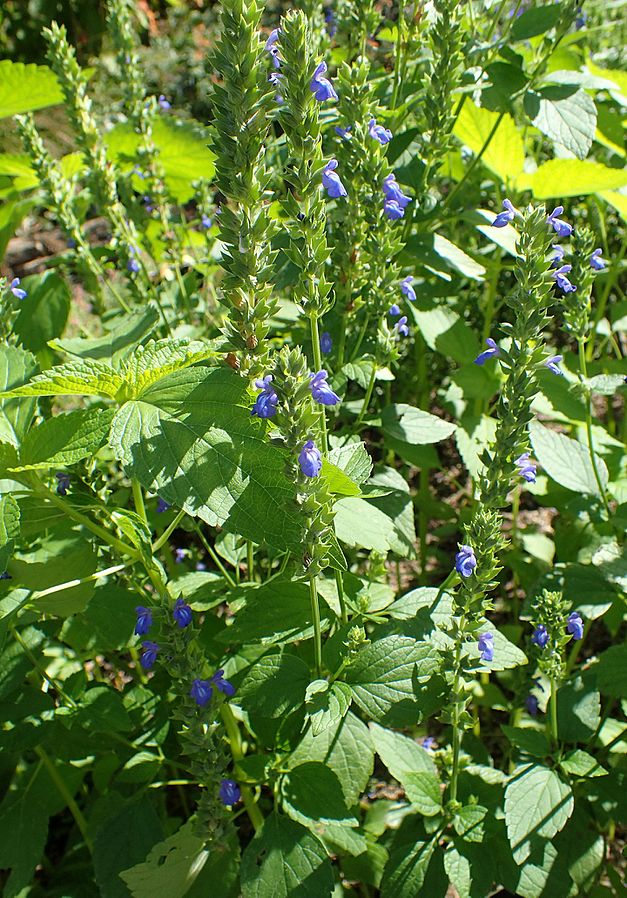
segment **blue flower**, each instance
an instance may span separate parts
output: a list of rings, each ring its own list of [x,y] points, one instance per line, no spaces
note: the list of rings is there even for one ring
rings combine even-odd
[[[157,513],[164,513],[170,509],[170,504],[163,499],[158,497],[157,505],[156,509]]]
[[[330,6],[325,9],[324,15],[325,21],[327,25],[329,37],[332,39],[335,35],[337,31],[337,27],[335,15],[334,11]]]
[[[541,624],[535,628],[531,638],[531,642],[538,646],[541,650],[545,648],[549,639],[549,635],[545,625]]]
[[[427,751],[432,751],[437,749],[437,743],[434,737],[428,736],[423,739],[422,744],[423,749]]]
[[[57,486],[56,491],[57,495],[63,496],[63,497],[67,495],[71,482],[70,475],[64,472],[58,472],[54,475],[57,481]]]
[[[320,346],[322,354],[329,354],[332,350],[333,342],[331,337],[328,332],[324,332],[321,336],[320,341]]]
[[[23,300],[28,294],[24,289],[20,287],[21,280],[18,276],[10,282],[9,288],[12,294],[19,300]]]
[[[158,103],[159,107],[163,110],[169,110],[171,107],[171,105],[165,96],[162,93],[158,98]]]
[[[312,77],[310,84],[310,89],[314,94],[315,97],[320,103],[329,99],[337,100],[338,96],[329,80],[324,76],[328,69],[326,62],[322,61],[316,68]]]
[[[572,270],[572,266],[568,264],[562,266],[553,273],[553,277],[555,280],[557,285],[564,293],[568,293],[576,291],[576,286],[571,283],[567,277],[568,273]]]
[[[564,259],[565,253],[564,249],[559,245],[553,243],[552,248],[554,250],[554,254],[551,260],[551,268],[556,268],[560,267],[562,260]]]
[[[226,806],[233,806],[240,800],[241,792],[237,783],[230,779],[222,779],[220,784],[219,793],[220,801]]]
[[[143,651],[140,660],[142,667],[147,670],[151,669],[155,664],[160,647],[156,642],[148,641],[143,641],[142,644]]]
[[[127,269],[131,272],[137,273],[140,269],[140,265],[139,261],[135,257],[137,253],[136,249],[132,244],[128,248],[129,258],[127,264]]]
[[[0,581],[6,580],[10,580],[13,578],[12,577],[9,572],[5,570],[1,573],[0,574]]]
[[[210,680],[195,679],[192,684],[189,694],[200,707],[204,707],[211,700],[213,692]]]
[[[602,249],[600,248],[595,249],[590,258],[590,266],[596,271],[600,271],[606,269],[606,262],[601,258],[602,254]]]
[[[518,466],[520,475],[529,483],[536,483],[536,466],[534,462],[529,461],[530,453],[522,453],[514,462]]]
[[[176,563],[179,564],[184,561],[187,554],[186,549],[178,547],[174,551],[174,555]]]
[[[277,103],[281,104],[284,102],[284,98],[280,92],[281,84],[284,75],[277,72],[273,72],[275,73],[271,73],[268,79],[270,83],[272,83],[275,88],[277,88],[277,92],[275,98]]]
[[[575,26],[576,30],[580,30],[584,28],[587,22],[587,13],[579,7],[577,12],[579,12],[575,20]]]
[[[349,133],[352,129],[352,125],[347,125],[345,128],[340,126],[335,126],[335,131],[341,138],[347,138],[351,135]]]
[[[576,612],[572,612],[567,619],[567,631],[572,635],[574,640],[580,640],[583,638],[584,628],[583,621],[580,615]]]
[[[183,629],[191,624],[193,617],[193,613],[191,608],[182,598],[178,598],[175,603],[173,611],[173,617],[179,628]]]
[[[277,411],[278,397],[272,385],[272,375],[266,375],[263,379],[255,381],[255,386],[263,391],[258,395],[250,415],[262,418],[269,418],[274,416]]]
[[[477,644],[480,652],[480,658],[484,661],[489,662],[493,660],[494,656],[494,635],[490,632],[487,632],[480,634]]]
[[[391,130],[385,128],[381,125],[376,124],[376,119],[372,118],[369,123],[368,132],[371,137],[376,140],[382,145],[385,145],[391,141],[393,137]]]
[[[563,373],[558,366],[558,363],[563,360],[563,355],[556,355],[552,356],[545,360],[544,365],[554,374],[558,375],[563,376]]]
[[[402,293],[412,302],[416,300],[416,295],[415,291],[413,287],[413,275],[409,275],[403,279],[400,284]]]
[[[332,158],[327,164],[323,170],[322,175],[322,183],[327,192],[330,197],[335,199],[347,196],[347,192],[339,176],[335,170],[338,165],[338,161]]]
[[[224,671],[223,669],[219,669],[211,678],[210,682],[214,684],[222,693],[228,697],[232,697],[235,693],[235,689],[232,684],[223,677]]]
[[[562,221],[559,217],[564,211],[564,206],[557,206],[547,217],[547,221],[553,228],[560,238],[564,238],[569,237],[573,231],[573,227],[566,222]]]
[[[486,361],[490,360],[499,356],[500,355],[500,351],[495,341],[491,338],[487,338],[485,341],[489,348],[480,353],[475,359],[474,363],[480,366],[484,365]]]
[[[392,172],[384,179],[382,187],[384,195],[388,201],[394,201],[403,210],[412,201],[411,198],[404,195],[396,180],[395,176]]]
[[[265,44],[265,51],[270,52],[274,49],[277,42],[280,34],[280,29],[275,27],[270,33]]]
[[[201,225],[203,229],[207,230],[211,228],[212,224],[212,220],[206,213],[202,213],[201,218]]]
[[[298,461],[303,474],[308,477],[315,477],[319,475],[322,467],[322,458],[320,452],[316,447],[313,440],[308,440],[304,445],[298,457]]]
[[[313,399],[320,404],[327,406],[334,406],[341,401],[340,397],[331,389],[327,382],[328,373],[323,369],[316,373],[310,373],[310,386]]]
[[[538,699],[534,694],[530,693],[525,700],[525,704],[528,712],[531,716],[536,717],[538,712]]]
[[[407,316],[402,316],[396,323],[394,326],[394,330],[395,330],[398,336],[403,336],[408,337],[410,333],[409,328],[407,324]]]
[[[468,545],[459,545],[459,551],[455,557],[455,568],[457,572],[466,578],[472,574],[477,565],[477,562],[472,547]]]
[[[136,635],[147,635],[152,625],[153,619],[153,615],[151,609],[141,606],[137,606],[135,609],[137,617],[134,633]]]
[[[514,219],[516,214],[516,211],[509,199],[505,199],[502,203],[503,211],[497,214],[492,223],[492,227],[500,228],[504,227],[511,223]]]
[[[393,221],[398,220],[404,217],[404,210],[396,200],[386,200],[384,204],[384,213],[388,219]]]
[[[152,199],[149,195],[145,195],[141,198],[147,213],[150,214],[154,211],[154,207]]]
[[[398,316],[401,314],[401,310],[399,306],[395,303],[389,308],[389,314],[394,316]]]

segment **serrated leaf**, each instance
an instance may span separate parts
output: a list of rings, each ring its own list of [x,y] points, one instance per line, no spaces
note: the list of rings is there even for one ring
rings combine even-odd
[[[382,416],[382,429],[383,433],[401,441],[420,445],[435,443],[447,438],[456,431],[456,425],[415,407],[405,404],[394,404],[383,409]]]
[[[536,128],[557,144],[572,153],[580,160],[585,159],[591,147],[595,136],[597,115],[594,101],[586,91],[567,85],[551,85],[527,94],[525,98],[525,109]]]
[[[627,647],[623,644],[612,646],[603,652],[594,668],[599,688],[603,694],[620,698],[627,698]]]
[[[289,757],[288,763],[290,767],[311,761],[319,761],[326,764],[337,775],[349,807],[356,803],[367,784],[373,770],[374,760],[374,753],[368,729],[350,710],[344,718],[335,725],[326,729],[315,737],[309,728],[296,748]]]
[[[572,776],[586,778],[602,776],[607,775],[608,771],[600,765],[592,755],[580,749],[575,749],[562,758],[559,764],[560,768],[566,773]]]
[[[243,898],[330,898],[335,886],[331,864],[321,840],[300,824],[274,812],[265,819],[262,829],[248,845],[242,857],[241,880]]]
[[[325,680],[316,680],[309,685],[306,694],[306,709],[311,722],[312,733],[315,737],[325,730],[336,725],[345,716],[349,709],[352,697],[350,688],[345,683],[337,682],[330,684]]]
[[[341,785],[335,772],[322,762],[310,761],[291,768],[281,781],[281,794],[285,808],[292,818],[307,825],[309,821],[334,822],[356,827],[359,823],[347,807]]]
[[[6,117],[43,108],[61,103],[63,99],[63,95],[58,80],[50,68],[44,65],[26,64],[6,59],[0,62],[0,118]]]
[[[238,703],[246,710],[263,718],[274,719],[282,716],[303,705],[305,700],[305,693],[310,680],[308,668],[302,660],[294,655],[284,653],[267,655],[263,657],[251,667],[237,690]]]
[[[20,344],[27,350],[37,352],[43,349],[49,341],[62,334],[68,318],[71,302],[71,292],[66,282],[56,271],[48,271],[43,274],[28,278],[23,285],[29,293],[20,303],[20,309],[14,324],[14,331],[18,336]]]
[[[513,118],[507,112],[498,125],[482,157],[482,163],[499,177],[503,182],[508,183],[524,170],[524,148],[522,138]],[[468,97],[464,102],[453,131],[454,135],[475,154],[481,151],[499,118],[499,113],[476,106]]]
[[[20,386],[30,379],[37,370],[37,364],[33,355],[20,348],[1,344],[0,349],[0,443],[6,442],[17,448],[28,429],[31,423],[36,405],[35,400],[15,399],[2,398],[2,394]]]
[[[528,858],[531,852],[531,840],[539,837],[549,840],[564,827],[573,811],[574,804],[572,792],[569,786],[562,782],[554,771],[539,765],[533,764],[518,768],[511,776],[505,791],[505,816],[508,835],[516,863],[520,865]]]
[[[383,762],[392,776],[404,785],[406,776],[419,772],[425,772],[435,775],[437,771],[436,765],[428,752],[409,737],[385,728],[371,722],[369,727],[376,752]]]
[[[6,391],[5,396],[46,396],[69,395],[93,395],[114,399],[124,382],[123,378],[111,368],[103,363],[86,359],[79,361],[75,361],[51,368],[41,374],[34,376],[24,386],[16,387]]]
[[[127,315],[121,315],[115,318],[115,325],[107,334],[97,338],[71,338],[54,340],[51,345],[56,349],[83,358],[110,360],[115,356],[134,346],[144,337],[154,330],[154,326],[161,316],[155,303],[148,303],[145,307],[137,310]]]
[[[20,511],[17,501],[10,495],[6,495],[0,499],[0,573],[6,572],[7,563],[12,554],[15,541],[19,536],[20,530]]]
[[[443,860],[445,870],[450,881],[457,891],[459,898],[470,898],[472,880],[470,863],[468,859],[458,851],[455,845],[451,844],[445,852]]]
[[[586,742],[590,740],[596,731],[601,720],[600,711],[600,695],[595,686],[594,676],[586,670],[583,674],[578,674],[559,688],[557,694],[557,706],[558,732],[561,739],[571,742]]]
[[[359,496],[361,493],[359,486],[341,469],[324,458],[322,466],[321,476],[325,482],[330,493],[335,496]]]
[[[45,421],[28,432],[21,449],[19,470],[52,468],[71,465],[94,454],[105,443],[115,411],[111,409],[96,409],[92,408],[58,415]]]
[[[177,507],[214,525],[220,523],[230,532],[235,532],[259,544],[267,543],[283,550],[288,547],[299,549],[302,523],[295,502],[295,487],[285,477],[283,452],[268,441],[263,423],[251,417],[247,386],[232,370],[195,367],[174,372],[147,389],[141,399],[127,402],[117,412],[111,428],[110,445],[130,476],[136,477],[143,486]]]
[[[501,729],[511,743],[525,753],[537,757],[546,757],[549,753],[549,744],[546,736],[542,731],[528,727],[524,728],[502,725]]]
[[[459,809],[455,815],[454,820],[454,827],[456,832],[465,842],[478,843],[482,842],[484,838],[484,827],[483,823],[488,813],[487,808],[476,804],[469,804]]]
[[[227,895],[235,880],[239,864],[238,851],[233,839],[219,849],[208,850],[203,840],[195,834],[193,821],[188,821],[177,832],[153,847],[143,862],[119,873],[121,879],[125,882],[134,898],[152,898],[159,893],[170,898],[185,898],[193,887],[204,887],[206,895],[212,890],[221,895]]]
[[[442,811],[440,786],[438,778],[434,773],[426,771],[407,773],[403,784],[407,797],[412,804],[423,816],[434,816]]]
[[[574,159],[554,159],[541,164],[534,173],[521,173],[516,180],[517,190],[529,189],[537,199],[560,198],[574,196],[582,196],[603,191],[617,190],[627,184],[627,170],[620,168],[610,168],[598,162]]]
[[[364,648],[346,671],[344,679],[351,686],[356,704],[375,721],[381,722],[396,703],[406,701],[415,702],[414,682],[426,682],[437,668],[437,653],[428,643],[419,643],[408,637],[394,635],[383,638]]]
[[[329,459],[335,466],[343,471],[351,480],[360,485],[366,481],[370,475],[372,468],[372,461],[363,441],[356,443],[351,443],[345,446],[333,449],[329,452]]]
[[[102,895],[108,898],[128,898],[129,891],[120,874],[144,862],[151,849],[163,839],[164,833],[159,819],[152,803],[145,794],[136,799],[127,802],[100,825],[95,836],[93,858],[95,879]]]
[[[215,343],[211,341],[193,341],[185,339],[166,338],[158,341],[149,341],[146,345],[137,347],[123,366],[122,373],[128,389],[128,398],[141,398],[148,388],[176,370],[184,369],[207,359],[215,353]]]
[[[207,130],[199,123],[192,120],[182,121],[169,117],[159,117],[154,123],[152,130],[152,137],[158,152],[159,165],[163,169],[166,185],[173,198],[180,203],[185,203],[194,195],[193,182],[199,179],[211,180],[215,172],[215,155],[209,147],[209,136]],[[140,138],[131,124],[126,123],[115,126],[106,136],[109,153],[113,159],[130,170],[137,161],[137,152],[140,145]]]
[[[416,898],[420,893],[435,846],[433,841],[424,843],[419,841],[395,846],[390,853],[389,859],[384,870],[381,885],[381,898]]]
[[[588,379],[587,386],[593,391],[602,395],[613,395],[619,389],[625,385],[625,379],[624,375],[614,374],[601,374]]]
[[[601,495],[594,473],[588,449],[579,442],[564,435],[553,431],[536,421],[530,423],[529,431],[534,452],[539,462],[550,477],[562,486],[580,493],[591,495]],[[596,463],[602,485],[606,487],[609,480],[607,466],[601,457],[595,454]]]

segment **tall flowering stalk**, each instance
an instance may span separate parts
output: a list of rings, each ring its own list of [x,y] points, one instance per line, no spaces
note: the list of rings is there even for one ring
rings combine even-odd
[[[501,510],[507,503],[507,493],[524,473],[522,464],[528,451],[528,425],[532,417],[531,404],[537,389],[536,374],[546,362],[546,353],[541,340],[542,333],[549,322],[548,310],[553,301],[553,275],[548,254],[553,235],[544,208],[530,209],[520,214],[509,204],[507,221],[496,219],[496,226],[501,226],[518,216],[520,220],[519,255],[515,267],[516,287],[505,301],[512,314],[512,322],[503,324],[502,329],[511,341],[508,350],[498,346],[493,339],[489,349],[476,359],[482,365],[498,357],[506,376],[496,407],[497,428],[494,443],[483,455],[483,466],[474,512],[464,531],[455,566],[461,582],[454,596],[454,622],[451,634],[455,645],[452,663],[452,705],[450,719],[453,729],[453,762],[450,790],[451,803],[457,800],[457,782],[462,728],[468,723],[465,688],[466,668],[477,663],[464,652],[469,640],[477,640],[481,660],[491,661],[494,652],[493,635],[488,631],[481,632],[484,613],[493,608],[490,594],[497,586],[496,578],[501,568],[499,557],[507,544],[501,530]]]
[[[266,368],[268,356],[267,342],[268,322],[276,307],[270,282],[275,254],[270,245],[275,228],[268,215],[267,194],[269,175],[265,162],[265,150],[270,124],[269,110],[275,91],[267,79],[267,54],[264,48],[265,39],[259,32],[262,5],[256,0],[227,0],[222,5],[222,34],[213,58],[214,65],[222,80],[215,85],[213,97],[214,119],[213,147],[216,154],[216,180],[218,188],[227,200],[219,210],[220,238],[225,248],[221,261],[226,273],[223,283],[223,295],[230,308],[225,334],[238,354],[238,364],[243,372],[258,375]]]

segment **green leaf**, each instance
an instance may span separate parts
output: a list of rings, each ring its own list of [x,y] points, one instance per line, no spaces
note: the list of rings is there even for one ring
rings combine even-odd
[[[455,272],[474,281],[482,281],[485,274],[485,267],[442,235],[423,233],[409,237],[405,249],[406,256],[411,258],[415,265],[416,261],[446,280],[451,280],[450,272]]]
[[[92,732],[104,733],[111,732],[129,732],[132,728],[131,721],[123,703],[122,695],[112,688],[102,685],[95,685],[85,691],[81,699],[80,703],[73,716],[73,726]]]
[[[474,804],[469,804],[459,809],[455,815],[454,820],[454,827],[456,832],[465,842],[478,843],[482,842],[485,834],[484,829],[484,821],[488,813],[488,809],[480,805]]]
[[[458,894],[459,898],[470,898],[472,879],[470,863],[468,859],[458,851],[454,844],[450,844],[444,855],[444,866],[451,883],[455,888]]]
[[[549,476],[562,486],[580,493],[595,495],[600,495],[599,487],[596,480],[587,447],[563,434],[555,432],[536,421],[532,421],[529,428],[531,440],[536,457]],[[607,486],[609,479],[607,468],[603,459],[595,455],[597,468],[603,487]]]
[[[370,475],[372,468],[372,461],[363,441],[356,443],[351,443],[339,448],[332,449],[329,454],[329,459],[336,467],[340,469],[355,483],[360,485],[366,481]]]
[[[553,6],[543,6],[524,11],[515,21],[510,32],[510,36],[513,41],[528,40],[528,39],[545,33],[558,24],[562,15],[562,10],[560,6],[557,5]]]
[[[518,748],[524,753],[541,758],[549,755],[549,744],[546,736],[542,731],[529,727],[521,728],[502,725],[501,729],[511,743]]]
[[[420,772],[436,775],[437,769],[435,764],[429,753],[408,736],[384,728],[375,723],[370,722],[369,727],[375,750],[392,776],[404,785],[406,776]]]
[[[334,888],[334,879],[330,861],[320,840],[303,826],[274,812],[265,819],[262,829],[249,844],[243,855],[241,873],[242,898],[330,898]]]
[[[455,432],[456,428],[455,424],[444,420],[422,410],[406,404],[395,404],[384,408],[382,414],[382,429],[383,433],[400,441],[415,444],[430,444],[438,442],[447,438]]]
[[[419,643],[408,637],[393,635],[383,638],[364,648],[346,671],[344,679],[351,685],[356,703],[374,721],[383,722],[394,705],[400,702],[415,702],[414,682],[425,682],[433,674],[437,664],[437,652],[427,643]]]
[[[98,409],[92,408],[67,413],[48,419],[29,431],[21,448],[19,470],[54,468],[71,465],[96,453],[106,441],[112,420],[115,413],[113,409]]]
[[[359,496],[361,492],[360,488],[346,473],[324,458],[323,460],[321,476],[331,494],[337,496]]]
[[[347,807],[342,787],[336,774],[324,763],[317,761],[311,761],[291,768],[283,778],[281,784],[281,793],[285,809],[292,818],[307,825],[309,820],[328,822],[337,822],[356,827],[359,823]]]
[[[35,400],[11,399],[2,399],[2,393],[9,391],[19,386],[32,377],[37,369],[36,359],[29,353],[19,348],[0,344],[0,443],[5,442],[17,448],[28,429],[31,423],[36,405]]]
[[[408,799],[418,810],[423,816],[434,816],[442,811],[440,785],[439,780],[435,773],[425,771],[406,774],[403,785]]]
[[[343,498],[335,504],[335,528],[337,537],[347,545],[373,549],[385,554],[390,550],[403,557],[413,555],[415,543],[414,510],[406,480],[395,470],[388,467],[377,473],[370,481],[371,485],[384,487],[386,495],[369,499],[354,497]]]
[[[217,638],[229,646],[249,643],[258,643],[262,645],[284,644],[312,638],[314,630],[311,614],[311,604],[308,585],[302,581],[294,581],[286,579],[277,579],[268,584],[238,589],[227,596],[227,601],[239,601],[243,598],[245,603],[237,611],[233,624],[225,629]],[[321,628],[324,633],[330,627],[330,616],[324,604],[321,608]]]
[[[288,547],[299,548],[302,523],[295,504],[294,487],[285,477],[283,453],[266,439],[264,424],[251,416],[246,382],[231,370],[197,367],[176,371],[148,389],[139,400],[126,402],[117,412],[111,428],[110,445],[130,476],[136,477],[142,485],[172,504],[214,525],[220,523],[228,530],[260,544],[265,542],[282,550]]]
[[[345,716],[349,709],[352,697],[350,688],[342,682],[337,682],[330,684],[325,680],[316,680],[309,685],[306,692],[306,709],[311,721],[312,732],[315,737],[330,727],[336,726],[341,719]]]
[[[122,873],[145,861],[150,850],[163,839],[163,830],[155,809],[149,799],[145,795],[126,803],[120,808],[100,826],[95,835],[93,859],[96,882],[100,889],[100,894],[109,898],[128,898],[129,894],[128,888],[120,877]]]
[[[601,374],[588,379],[587,386],[593,391],[602,395],[612,395],[625,385],[625,377],[621,374]]]
[[[8,494],[0,499],[0,573],[6,571],[8,561],[13,552],[15,540],[19,537],[20,529],[20,510],[18,504],[12,495]]]
[[[140,340],[152,332],[160,316],[157,306],[149,302],[146,306],[127,315],[118,315],[114,320],[114,327],[104,336],[96,338],[71,338],[54,340],[51,345],[55,349],[83,358],[110,360],[116,355],[123,354],[125,350],[138,344]]]
[[[382,877],[381,886],[381,898],[417,898],[423,885],[427,871],[435,846],[433,841],[425,843],[420,841],[396,846],[391,852]]]
[[[246,710],[263,718],[277,718],[286,714],[304,704],[306,690],[309,683],[309,670],[301,659],[293,655],[284,653],[267,655],[252,666],[237,690],[238,703]]]
[[[575,749],[562,758],[559,764],[560,768],[566,773],[571,776],[585,778],[603,776],[607,775],[607,770],[600,765],[593,756],[582,750]]]
[[[510,778],[505,791],[505,816],[508,835],[516,863],[520,865],[529,857],[532,849],[532,840],[539,838],[550,840],[564,827],[573,810],[574,804],[572,792],[569,786],[562,782],[554,771],[536,764],[530,764],[516,769]]]
[[[20,309],[14,324],[14,331],[18,335],[20,344],[27,350],[37,352],[45,348],[48,342],[61,335],[67,322],[71,303],[71,293],[66,281],[54,271],[48,271],[41,275],[30,277],[24,281],[23,285],[29,293],[20,303]]]
[[[527,94],[524,101],[525,109],[535,127],[556,144],[564,148],[581,160],[585,159],[591,147],[595,136],[597,116],[594,100],[585,91],[570,85],[551,85]]]
[[[444,307],[438,307],[426,310],[421,310],[412,306],[412,313],[429,348],[440,353],[445,356],[450,356],[455,361],[461,364],[472,362],[479,352],[479,342],[475,334],[461,318],[451,309]]]
[[[623,168],[610,168],[598,162],[574,159],[553,159],[538,166],[537,170],[531,174],[521,173],[516,180],[517,189],[521,191],[527,189],[531,190],[536,199],[542,199],[589,195],[597,192],[615,190],[627,185],[627,171]]]
[[[122,370],[127,388],[127,394],[124,398],[140,399],[148,388],[175,371],[187,368],[215,354],[215,343],[211,341],[193,341],[186,339],[177,339],[167,338],[157,341],[151,340],[144,346],[138,346],[124,364]]]
[[[85,359],[81,361],[75,361],[48,369],[47,371],[32,378],[23,386],[13,388],[7,391],[7,395],[14,396],[94,395],[114,399],[124,382],[120,375],[104,363]]]
[[[572,742],[588,742],[595,732],[600,722],[600,696],[594,685],[594,677],[590,672],[586,672],[582,675],[577,675],[558,689],[557,699],[558,732],[561,739]]]
[[[612,646],[603,652],[594,668],[599,688],[604,695],[622,698],[627,698],[627,646],[624,644]]]
[[[194,833],[194,821],[187,821],[177,832],[153,847],[143,862],[119,873],[134,898],[154,898],[155,894],[170,898],[183,898],[190,895],[190,889],[203,889],[205,896],[212,892],[226,898],[235,882],[239,864],[238,849],[233,838],[225,845],[208,850],[203,839]]]
[[[97,556],[90,542],[76,532],[63,529],[51,531],[51,535],[41,541],[40,546],[27,554],[23,553],[12,561],[12,570],[20,584],[36,593],[30,600],[38,612],[65,617],[83,611],[95,588],[95,582],[78,583],[80,579],[88,577],[95,572],[97,564]],[[57,589],[45,596],[38,596],[36,591],[49,589],[64,583],[69,584],[63,589]],[[71,558],[71,569],[68,568],[68,558]],[[72,578],[68,583],[68,572]]]
[[[311,729],[307,730],[299,744],[289,757],[288,764],[290,768],[312,761],[318,761],[327,765],[336,775],[342,787],[348,807],[356,803],[367,784],[373,770],[374,760],[374,753],[368,729],[356,716],[349,711],[346,716],[335,725],[314,736]]]
[[[0,60],[0,118],[6,117],[43,108],[61,103],[63,99],[62,91],[55,75],[48,66],[21,63],[8,60]]]
[[[169,117],[159,117],[154,123],[152,130],[152,137],[159,153],[158,158],[159,165],[163,170],[168,190],[176,202],[184,203],[190,200],[194,194],[193,182],[199,179],[211,180],[215,172],[215,154],[208,148],[209,136],[207,130],[199,123],[193,120],[182,121]],[[130,123],[118,124],[105,136],[111,157],[127,170],[132,169],[135,163],[139,161],[138,154],[140,138]]]
[[[521,134],[512,117],[506,113],[497,125],[500,113],[476,106],[468,97],[464,102],[453,131],[454,135],[476,155],[482,150],[494,128],[496,129],[481,159],[482,163],[505,183],[509,183],[523,171],[525,155]]]

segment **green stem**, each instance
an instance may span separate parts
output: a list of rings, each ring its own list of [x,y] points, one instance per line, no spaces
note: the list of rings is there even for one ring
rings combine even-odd
[[[153,554],[155,553],[168,541],[171,534],[176,528],[185,515],[185,511],[181,510],[178,513],[159,538],[153,543],[152,548]]]
[[[247,575],[250,582],[254,582],[254,548],[253,544],[251,540],[246,540],[247,556]]]
[[[146,524],[147,522],[147,517],[142,488],[138,481],[134,479],[132,481],[132,491],[135,508],[137,513]]]
[[[236,588],[237,584],[222,563],[219,557],[202,532],[200,526],[195,523],[194,526],[195,531],[199,537],[205,549],[212,559],[220,571],[231,588]]]
[[[310,316],[310,322],[314,368],[315,372],[322,370],[322,362],[318,321],[317,315],[313,312]],[[321,429],[321,435],[323,451],[323,455],[328,455],[329,450],[327,432],[325,407],[322,406],[319,414]]]
[[[343,580],[341,572],[337,570],[334,571],[336,585],[341,612],[341,619],[343,624],[348,624],[348,615],[343,586]]]
[[[237,722],[229,705],[225,702],[220,706],[220,711],[230,745],[233,760],[236,766],[244,757],[240,733]],[[264,818],[249,786],[241,785],[241,796],[249,818],[256,832],[260,831],[264,822]]]
[[[373,360],[372,370],[370,378],[362,406],[354,426],[356,430],[359,428],[368,409],[372,396],[376,379],[377,369],[376,365]]]
[[[395,66],[394,73],[393,90],[390,102],[390,110],[392,111],[396,109],[398,101],[398,94],[402,83],[403,57],[403,42],[405,27],[404,13],[405,9],[405,5],[404,0],[400,0],[398,13],[396,42],[395,51]]]
[[[457,802],[457,794],[459,767],[459,760],[461,744],[460,717],[460,709],[463,705],[460,692],[461,682],[460,672],[461,664],[462,639],[465,627],[465,616],[461,616],[458,630],[454,664],[454,676],[452,693],[453,699],[452,741],[453,747],[453,757],[450,786],[450,802]]]
[[[43,763],[50,777],[60,794],[66,802],[67,806],[71,813],[87,847],[90,853],[93,854],[93,844],[88,834],[88,826],[85,818],[73,797],[69,791],[65,782],[44,750],[41,746],[35,746],[35,752]]]
[[[11,624],[10,629],[11,634],[22,649],[29,660],[33,667],[48,684],[51,688],[55,690],[67,706],[73,708],[77,707],[76,702],[64,692],[62,688],[47,672],[39,663],[15,626]]]
[[[558,734],[557,703],[557,685],[555,680],[551,679],[550,683],[551,687],[550,706],[550,726],[551,738],[554,746],[557,747],[559,741]]]
[[[318,597],[315,576],[311,573],[309,576],[309,583],[311,607],[312,619],[314,631],[314,659],[315,673],[317,678],[321,678],[322,664],[322,646],[321,635],[320,614]]]
[[[420,566],[421,577],[424,583],[426,577],[427,553],[427,541],[428,523],[426,510],[429,500],[429,469],[423,467],[420,469],[419,484],[419,544]]]
[[[119,572],[130,566],[133,562],[126,562],[126,563],[115,565],[105,569],[98,571],[91,575],[79,579],[75,579],[61,583],[43,590],[34,592],[30,597],[28,601],[35,601],[46,596],[68,589],[72,588],[103,578]]]
[[[365,315],[364,320],[351,356],[350,361],[354,361],[358,354],[360,349],[367,330],[370,318],[369,311]]]
[[[592,428],[591,405],[591,398],[588,390],[586,386],[585,408],[586,416],[586,427],[589,455],[596,482],[608,517],[610,517],[611,512],[604,485],[600,476],[594,451]],[[585,349],[585,339],[579,339],[579,350],[580,372],[584,381],[586,381],[588,376]]]

